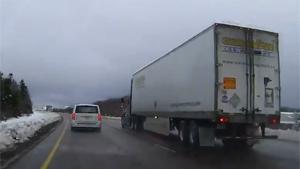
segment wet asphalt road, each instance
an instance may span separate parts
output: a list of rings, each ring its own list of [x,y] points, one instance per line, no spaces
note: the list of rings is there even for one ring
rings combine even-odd
[[[71,132],[69,124],[69,115],[65,113],[63,123],[60,124],[54,132],[22,157],[15,163],[8,168],[13,169],[46,169],[45,162],[47,160],[49,169],[146,169],[197,169],[201,168],[206,169],[283,169],[299,169],[299,143],[281,140],[264,140],[259,144],[255,146],[252,150],[226,149],[220,144],[214,148],[193,150],[192,148],[186,148],[180,145],[176,139],[171,138],[167,138],[147,132],[141,132],[137,133],[133,131],[121,129],[119,120],[103,119],[103,125],[102,132],[92,131],[81,131]],[[62,138],[60,143],[57,147],[57,151],[52,152],[55,144],[60,137]],[[51,151],[53,156],[49,158]]]

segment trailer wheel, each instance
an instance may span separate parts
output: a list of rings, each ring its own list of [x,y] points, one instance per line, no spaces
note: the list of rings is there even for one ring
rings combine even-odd
[[[137,116],[136,121],[136,128],[138,131],[142,131],[144,128],[144,117],[142,116]]]
[[[144,118],[143,116],[139,116],[136,115],[132,116],[132,121],[131,125],[132,123],[131,127],[133,130],[140,131],[144,129]]]
[[[131,126],[132,130],[136,130],[137,128],[137,123],[136,116],[135,115],[131,117]]]
[[[198,125],[195,121],[191,121],[189,124],[189,144],[194,147],[198,147],[200,145],[199,142],[199,129]]]
[[[189,141],[189,128],[188,124],[186,120],[181,120],[179,124],[179,138],[181,142],[185,145],[188,145]]]

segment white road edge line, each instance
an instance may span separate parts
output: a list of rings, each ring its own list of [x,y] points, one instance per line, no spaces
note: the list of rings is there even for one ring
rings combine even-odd
[[[164,150],[174,153],[176,153],[176,151],[167,147],[163,146],[159,144],[154,144],[154,146],[156,146]]]

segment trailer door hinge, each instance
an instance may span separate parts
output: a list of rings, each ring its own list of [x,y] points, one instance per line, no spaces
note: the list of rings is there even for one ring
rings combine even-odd
[[[253,111],[258,112],[260,112],[263,111],[258,108],[257,108]]]
[[[243,106],[240,110],[243,112],[247,112],[249,111],[245,108]]]
[[[220,86],[223,85],[223,82],[216,82],[216,86]]]

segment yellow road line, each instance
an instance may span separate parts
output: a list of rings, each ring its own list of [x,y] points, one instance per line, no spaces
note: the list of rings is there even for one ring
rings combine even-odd
[[[43,164],[40,169],[48,169],[49,166],[59,146],[62,140],[66,130],[67,126],[68,126],[66,122],[63,130],[55,144],[51,150]]]

